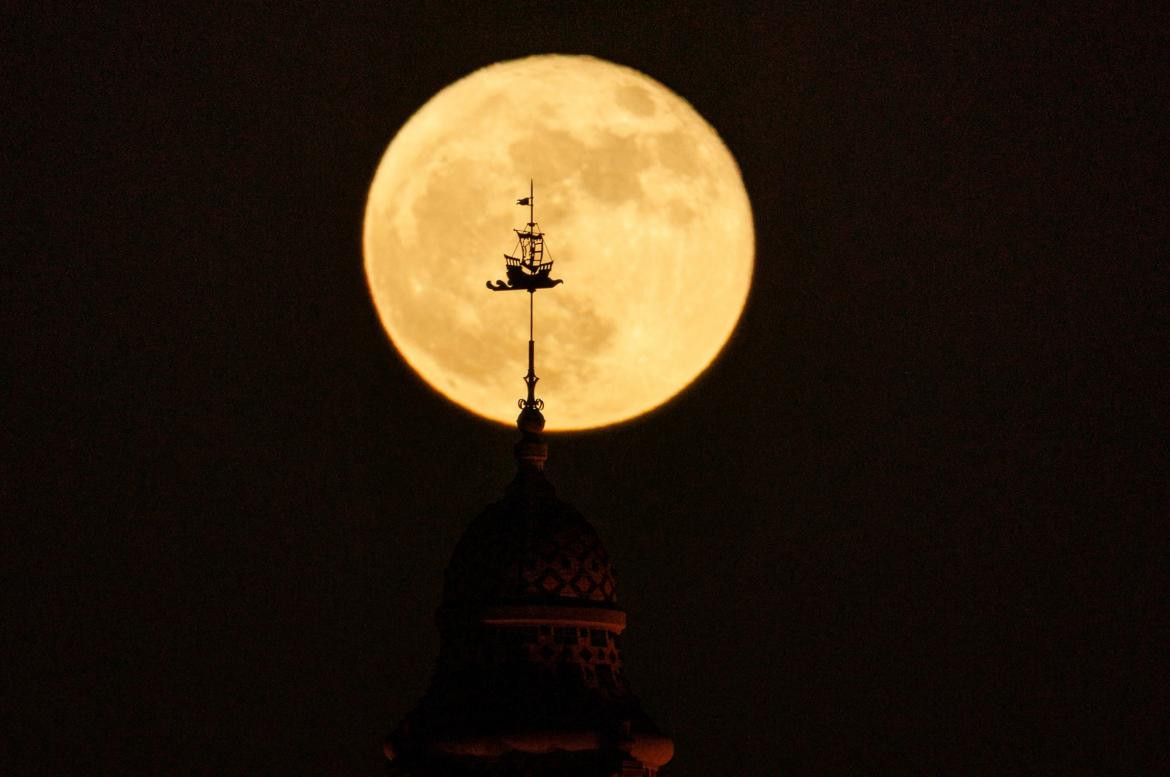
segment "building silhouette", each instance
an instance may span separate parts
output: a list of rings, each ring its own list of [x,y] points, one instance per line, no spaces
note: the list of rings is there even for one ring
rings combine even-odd
[[[385,746],[390,774],[417,777],[616,777],[652,777],[673,756],[673,742],[658,730],[642,709],[624,674],[619,639],[626,626],[626,614],[619,608],[612,565],[593,527],[572,507],[559,499],[543,472],[548,448],[543,434],[544,419],[537,405],[525,403],[518,419],[521,438],[514,448],[519,470],[503,496],[476,516],[457,544],[446,572],[442,603],[437,613],[441,644],[436,668],[424,697],[389,736]]]

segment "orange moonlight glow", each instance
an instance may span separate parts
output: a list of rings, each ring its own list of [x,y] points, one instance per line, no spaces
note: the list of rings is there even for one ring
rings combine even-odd
[[[484,288],[485,280],[502,277],[503,255],[515,245],[513,228],[527,221],[527,209],[512,205],[536,181],[536,213],[562,285],[535,295],[538,395],[546,401],[549,430],[584,429],[628,420],[669,400],[709,365],[729,338],[746,301],[753,267],[754,241],[750,205],[735,161],[712,127],[682,98],[640,72],[591,57],[548,55],[501,63],[477,71],[440,91],[402,127],[385,153],[370,187],[364,225],[365,267],[373,298],[387,332],[404,359],[434,388],[469,410],[502,423],[512,423],[525,386],[528,294],[492,294]]]

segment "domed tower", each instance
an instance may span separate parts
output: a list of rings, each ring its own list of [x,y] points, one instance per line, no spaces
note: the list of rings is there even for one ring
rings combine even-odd
[[[661,734],[642,709],[624,674],[619,639],[626,626],[626,615],[618,606],[613,566],[593,527],[572,507],[559,499],[543,472],[547,454],[541,401],[535,398],[534,345],[530,335],[528,393],[517,421],[522,437],[514,448],[519,470],[503,496],[477,516],[457,544],[446,572],[442,603],[436,615],[441,641],[437,665],[425,696],[390,735],[385,746],[391,774],[418,777],[652,777],[673,755],[673,741]]]

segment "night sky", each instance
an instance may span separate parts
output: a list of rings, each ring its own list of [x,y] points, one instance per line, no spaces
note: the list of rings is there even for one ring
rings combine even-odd
[[[678,743],[667,777],[907,774],[1134,774],[1165,758],[1167,623],[1165,512],[1167,378],[1165,135],[1168,17],[1103,7],[1097,11],[853,7],[734,11],[710,3],[542,5],[500,12],[473,5],[216,4],[179,11],[159,2],[134,11],[3,11],[4,322],[2,515],[4,772],[61,775],[381,775],[381,739],[422,694],[438,648],[433,619],[447,558],[465,526],[511,479],[513,431],[472,416],[431,391],[394,352],[375,314],[362,271],[361,228],[367,187],[388,141],[413,112],[443,86],[488,63],[535,53],[587,53],[642,70],[686,98],[717,130],[740,164],[755,216],[758,252],[749,306],[723,355],[687,392],[656,412],[616,429],[552,436],[548,472],[560,495],[592,520],[617,563],[628,675],[649,713]],[[498,257],[486,257],[475,279],[499,275]]]

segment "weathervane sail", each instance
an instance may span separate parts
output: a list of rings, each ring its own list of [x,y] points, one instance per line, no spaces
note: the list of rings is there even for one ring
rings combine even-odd
[[[530,296],[530,337],[528,345],[528,372],[524,379],[528,387],[527,398],[518,400],[518,406],[522,409],[542,410],[544,403],[533,394],[537,380],[534,370],[533,301],[536,289],[551,288],[564,281],[549,278],[554,263],[544,244],[544,235],[534,218],[534,186],[530,179],[530,193],[528,197],[516,200],[516,205],[529,205],[530,217],[525,229],[514,229],[518,236],[518,243],[512,254],[505,254],[507,282],[500,280],[486,282],[487,288],[492,291],[526,290]]]

